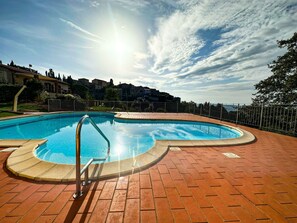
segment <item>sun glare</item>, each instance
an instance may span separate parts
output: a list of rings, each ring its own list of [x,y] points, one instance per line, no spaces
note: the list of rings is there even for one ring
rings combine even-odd
[[[112,50],[111,53],[115,55],[113,56],[119,57],[117,58],[123,59],[123,57],[128,56],[129,52],[129,46],[130,44],[125,41],[118,39],[120,40],[116,40],[113,47],[112,46]]]
[[[104,27],[97,31],[100,35],[101,39],[100,43],[96,43],[96,47],[92,49],[92,59],[96,65],[101,70],[112,73],[121,74],[125,74],[131,71],[135,71],[135,55],[139,55],[139,52],[143,52],[146,46],[146,42],[143,41],[143,37],[144,33],[140,32],[139,25],[133,21],[129,21],[129,18],[117,15],[117,19],[114,19],[113,13],[109,19],[104,26]],[[118,18],[120,16],[121,20]]]
[[[104,53],[104,59],[107,63],[113,65],[111,66],[116,66],[117,69],[125,70],[132,66],[133,62],[133,58],[136,48],[136,43],[135,43],[130,39],[124,35],[118,35],[118,36],[111,38],[106,39],[106,40],[103,45]]]

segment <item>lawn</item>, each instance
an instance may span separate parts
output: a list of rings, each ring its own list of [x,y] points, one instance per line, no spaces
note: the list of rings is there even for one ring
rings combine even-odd
[[[34,111],[47,111],[42,105],[35,103],[20,103],[22,104],[18,104],[18,110],[19,112]],[[7,104],[5,105],[0,105],[0,110],[3,111],[12,111],[13,107],[13,104]]]
[[[4,117],[15,116],[19,114],[17,114],[12,112],[0,111],[0,118]]]

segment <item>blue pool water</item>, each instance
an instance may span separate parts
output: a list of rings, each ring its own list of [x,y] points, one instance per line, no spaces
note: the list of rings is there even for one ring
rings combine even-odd
[[[104,133],[111,142],[111,150],[108,162],[123,159],[130,158],[145,152],[153,146],[155,140],[214,140],[240,137],[240,133],[233,129],[227,127],[214,124],[200,122],[178,121],[167,121],[125,120],[114,118],[114,114],[93,112],[95,113],[88,113],[98,126]],[[75,164],[75,137],[76,127],[80,118],[86,113],[66,113],[62,114],[46,115],[0,121],[0,139],[46,139],[49,140],[35,151],[35,155],[39,158],[51,162],[69,164]],[[81,157],[82,163],[86,163],[91,157],[101,157],[105,156],[107,149],[107,143],[87,120],[83,126],[81,132]]]

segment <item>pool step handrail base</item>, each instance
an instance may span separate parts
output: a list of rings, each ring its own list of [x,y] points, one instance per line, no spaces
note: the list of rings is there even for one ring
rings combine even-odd
[[[81,176],[84,172],[85,175],[83,183],[83,187],[84,186],[88,184],[92,182],[90,181],[89,180],[89,166],[95,161],[104,161],[109,157],[110,151],[110,142],[103,132],[100,129],[96,124],[88,115],[84,115],[80,120],[77,125],[76,132],[76,191],[73,195],[73,198],[76,199],[82,196],[84,194],[83,193],[81,189]],[[106,158],[92,158],[84,165],[82,169],[80,169],[81,165],[81,129],[83,124],[86,119],[90,120],[89,121],[97,131],[106,141],[108,146]]]

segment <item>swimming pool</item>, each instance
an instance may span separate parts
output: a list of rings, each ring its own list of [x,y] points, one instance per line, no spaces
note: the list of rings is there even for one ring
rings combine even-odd
[[[236,138],[241,136],[241,132],[225,126],[208,123],[191,121],[141,120],[127,120],[115,118],[114,114],[106,113],[88,112],[88,114],[109,139],[111,143],[111,150],[108,162],[130,158],[146,152],[153,146],[156,140],[210,140],[229,139]],[[0,121],[0,139],[47,139],[47,142],[35,150],[34,153],[38,158],[46,161],[63,164],[75,164],[75,132],[77,124],[80,119],[85,113],[63,113],[61,114],[54,114],[14,119]],[[89,122],[85,122],[82,128],[81,147],[81,159],[82,163],[86,163],[90,158],[97,157],[102,157],[106,154],[107,144]]]

